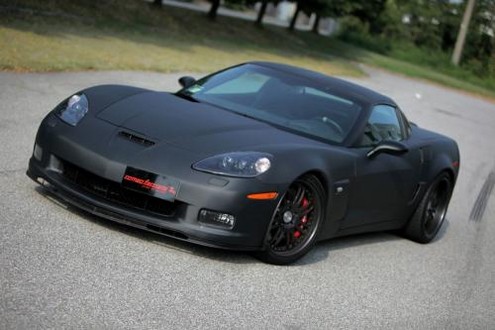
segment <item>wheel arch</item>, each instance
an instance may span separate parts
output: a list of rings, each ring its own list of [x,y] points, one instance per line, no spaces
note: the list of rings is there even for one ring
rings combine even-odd
[[[265,234],[263,249],[255,254],[263,261],[275,264],[282,265],[292,263],[306,254],[318,240],[318,234],[325,220],[324,215],[326,208],[326,183],[325,176],[321,171],[315,170],[309,170],[299,175],[290,183],[287,191],[285,191],[278,203]],[[293,185],[300,188],[313,190],[313,198],[305,198],[307,204],[313,199],[319,200],[317,204],[318,207],[312,208],[310,212],[318,212],[317,217],[318,221],[316,225],[310,225],[315,219],[308,221],[310,232],[305,240],[303,235],[303,240],[298,247],[296,244],[292,255],[290,250],[293,245],[287,241],[284,245],[288,246],[289,250],[280,252],[271,249],[270,239],[279,236],[277,231],[284,230],[283,236],[286,232],[291,238],[293,233],[295,238],[299,238],[295,234],[304,235],[300,233],[305,229],[300,229],[296,226],[302,225],[299,219],[303,217],[296,217],[294,227],[288,227],[284,229],[279,225],[274,227],[275,232],[274,236],[270,236],[272,231],[272,226],[275,221],[280,221],[280,215],[277,219],[276,214],[280,211],[289,212],[296,215],[303,208],[308,206],[299,206],[293,210],[293,202],[282,204],[289,205],[289,208],[279,209],[281,203],[288,195],[289,201],[295,197],[293,191],[290,195],[288,192]],[[298,203],[303,202],[302,198],[307,192],[303,192]],[[280,240],[276,238],[273,244],[278,246]],[[290,226],[291,217],[286,224]],[[285,213],[278,213],[283,215],[285,221]]]
[[[330,185],[328,176],[324,174],[323,170],[317,169],[313,169],[305,172],[298,176],[294,181],[298,179],[307,175],[312,175],[318,179],[318,180],[321,184],[325,193],[325,198],[328,198],[329,190],[329,185]]]
[[[433,151],[434,156],[432,160],[429,164],[425,179],[426,182],[432,182],[439,175],[444,172],[448,174],[453,184],[455,184],[458,175],[459,167],[459,155],[458,151],[454,152],[449,148],[443,144],[436,147]]]
[[[347,212],[349,194],[347,193],[340,195],[334,194],[332,188],[336,184],[335,178],[328,175],[319,169],[313,169],[305,172],[296,178],[296,180],[306,175],[313,175],[322,185],[325,196],[323,196],[325,201],[324,206],[324,217],[317,239],[319,241],[325,240],[336,236],[340,227],[340,220],[344,217]]]
[[[453,184],[455,181],[455,177],[456,179],[455,173],[452,168],[444,168],[440,173],[446,172],[448,174],[451,181]]]

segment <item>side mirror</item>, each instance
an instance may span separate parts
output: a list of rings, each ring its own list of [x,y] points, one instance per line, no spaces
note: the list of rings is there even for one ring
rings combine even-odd
[[[180,78],[179,77],[178,83],[184,88],[186,88],[192,86],[196,81],[196,79],[192,77],[188,76],[184,76]]]
[[[367,157],[371,159],[375,157],[381,153],[385,153],[393,155],[399,155],[408,152],[408,150],[407,146],[400,142],[396,141],[387,140],[383,140],[366,154]]]

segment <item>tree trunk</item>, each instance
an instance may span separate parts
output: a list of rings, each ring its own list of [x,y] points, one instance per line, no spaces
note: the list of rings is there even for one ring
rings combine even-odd
[[[468,29],[471,18],[476,1],[477,0],[468,0],[468,2],[464,13],[463,18],[457,38],[455,45],[454,51],[452,57],[452,63],[457,66],[459,65],[461,58]]]
[[[312,28],[312,32],[316,34],[319,34],[319,29],[320,15],[318,14],[316,14],[315,20]]]
[[[162,0],[154,0],[153,3],[153,5],[158,7],[162,7]]]
[[[262,24],[262,21],[266,11],[268,3],[268,0],[262,0],[261,6],[259,10],[255,24],[259,26],[263,25]]]
[[[213,0],[209,11],[207,16],[211,19],[214,20],[215,20],[217,16],[217,12],[220,5],[220,0]]]
[[[294,31],[297,19],[299,14],[301,10],[301,8],[299,2],[297,4],[296,10],[292,18],[288,29],[291,31]]]

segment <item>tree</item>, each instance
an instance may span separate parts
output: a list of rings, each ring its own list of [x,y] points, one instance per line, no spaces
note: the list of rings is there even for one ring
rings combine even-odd
[[[348,14],[356,5],[356,1],[340,0],[313,0],[313,5],[309,8],[315,13],[316,17],[312,30],[313,32],[318,33],[319,24],[321,17],[327,17],[338,18]]]
[[[354,6],[355,1],[341,0],[297,0],[297,6],[296,11],[291,21],[289,28],[291,30],[293,30],[298,16],[301,11],[308,15],[308,16],[314,13],[316,17],[312,27],[312,32],[318,33],[319,24],[322,17],[333,17],[335,18],[340,17],[349,12]]]
[[[259,10],[257,16],[255,23],[256,25],[261,26],[262,24],[263,19],[266,13],[267,8],[269,3],[271,3],[274,5],[278,5],[280,2],[280,0],[261,0],[261,5]],[[246,0],[246,4],[249,5],[253,5],[258,2],[260,1],[258,0]],[[230,1],[232,0],[227,0]]]
[[[368,31],[372,34],[376,35],[389,39],[395,39],[408,40],[420,47],[438,50],[450,51],[454,44],[456,30],[459,23],[459,11],[460,7],[459,3],[447,0],[386,0],[384,9],[377,18],[370,22],[369,18],[364,20],[368,26]]]
[[[302,9],[302,4],[301,4],[303,0],[299,0],[296,4],[296,9],[294,14],[291,20],[288,28],[290,31],[294,31],[298,16]]]
[[[469,69],[481,77],[486,77],[488,76],[495,77],[495,38],[494,34],[495,30],[495,0],[477,0],[477,1],[467,35],[462,57],[461,64]]]
[[[454,51],[452,57],[452,63],[457,66],[459,64],[462,54],[467,33],[472,15],[476,1],[477,0],[468,0],[468,2],[464,12],[462,23],[461,22],[460,27],[456,42]]]
[[[319,25],[321,17],[320,14],[314,14],[316,15],[315,20],[313,24],[312,31],[313,33],[318,34],[319,32]]]
[[[264,15],[265,15],[268,4],[268,0],[262,0],[260,8],[258,12],[257,17],[255,23],[256,25],[261,26]]]
[[[217,16],[217,12],[219,7],[220,7],[220,0],[210,0],[211,4],[212,3],[207,15],[210,19],[215,20]]]
[[[294,31],[295,27],[298,17],[301,11],[308,15],[314,12],[318,14],[322,12],[329,0],[296,0],[296,10],[290,22],[289,26],[289,30]]]
[[[368,26],[369,33],[373,34],[377,34],[381,33],[382,29],[382,25],[379,20],[385,9],[387,0],[360,0],[358,1],[353,1],[352,4],[352,8],[350,8],[350,15],[351,15],[357,18],[364,24]],[[348,6],[351,6],[349,3]]]
[[[331,3],[331,0],[314,0],[309,3],[309,5],[304,12],[308,15],[310,15],[313,13],[316,15],[315,20],[312,27],[312,32],[318,34],[319,32],[319,25],[322,14],[323,15],[329,12],[329,8]]]
[[[217,16],[218,10],[220,6],[221,2],[221,0],[207,0],[212,3],[211,4],[210,10],[209,10],[207,15],[210,19],[215,20]],[[224,0],[230,4],[242,4],[240,5],[249,4],[254,0]]]

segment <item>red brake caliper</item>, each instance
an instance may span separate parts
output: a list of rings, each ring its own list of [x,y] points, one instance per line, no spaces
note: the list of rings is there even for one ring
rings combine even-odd
[[[308,220],[307,215],[305,215],[300,221],[300,223],[299,228],[302,229],[307,222]],[[301,203],[302,208],[305,209],[308,207],[309,203],[309,201],[305,198],[304,197]],[[301,232],[297,230],[296,230],[293,235],[296,239],[300,237],[301,236]]]

